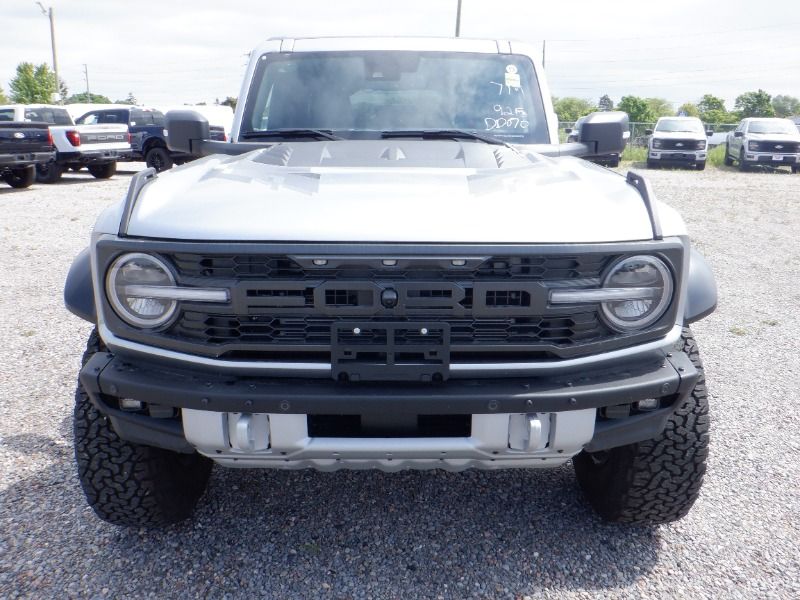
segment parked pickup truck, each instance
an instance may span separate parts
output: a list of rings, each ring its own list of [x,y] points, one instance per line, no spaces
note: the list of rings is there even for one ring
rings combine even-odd
[[[9,185],[16,188],[27,188],[36,180],[36,165],[50,163],[56,158],[51,136],[46,123],[9,122],[4,120],[0,113],[0,178]]]
[[[749,171],[754,165],[789,166],[794,174],[800,172],[800,132],[792,120],[776,118],[748,118],[741,121],[737,128],[728,135],[724,163],[730,167],[737,160],[740,171]]]
[[[713,135],[713,131],[707,131],[699,118],[693,117],[663,117],[658,119],[654,129],[645,131],[649,137],[647,163],[648,168],[656,168],[663,165],[676,166],[693,166],[700,171],[706,167],[708,144],[708,137]]]
[[[110,178],[116,171],[116,161],[130,153],[130,138],[127,125],[75,125],[65,107],[46,105],[18,105],[0,105],[0,115],[10,114],[14,120],[44,122],[50,124],[50,130],[56,150],[56,161],[37,165],[37,180],[43,183],[54,183],[60,178],[64,171],[70,168],[76,169],[85,166],[94,177],[103,179]]]
[[[201,159],[163,174],[148,168],[132,178],[126,199],[104,211],[92,230],[90,246],[75,259],[65,285],[67,309],[93,324],[80,372],[74,415],[75,452],[82,489],[95,513],[111,523],[148,527],[187,518],[204,492],[213,461],[222,466],[281,469],[486,469],[558,467],[571,460],[588,501],[604,518],[618,522],[663,523],[684,517],[699,494],[706,464],[709,422],[704,372],[690,324],[715,310],[717,286],[676,210],[657,201],[648,182],[639,173],[621,175],[575,157],[621,153],[629,120],[623,112],[594,113],[582,122],[578,142],[559,144],[557,119],[536,48],[505,40],[391,38],[272,39],[252,51],[229,143],[212,141],[207,120],[193,111],[167,112],[170,148]]]
[[[182,164],[193,157],[185,153],[170,151],[167,146],[164,125],[164,115],[159,110],[137,107],[107,107],[90,111],[75,120],[77,124],[127,124],[131,135],[131,152],[126,160],[139,161],[144,161],[148,167],[154,168],[158,172],[169,169],[175,164]],[[226,141],[226,136],[222,127],[211,127],[212,139]]]

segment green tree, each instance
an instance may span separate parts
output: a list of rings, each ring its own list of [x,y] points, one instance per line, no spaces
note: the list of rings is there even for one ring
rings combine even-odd
[[[99,94],[90,93],[82,92],[71,96],[66,99],[66,104],[90,103],[105,104],[110,104],[111,100],[106,96]]]
[[[229,96],[224,99],[226,100],[221,102],[221,105],[228,106],[229,106],[234,110],[236,109],[237,101],[238,103],[238,98]]]
[[[675,110],[673,104],[662,98],[648,98],[644,100],[647,104],[652,120],[656,120],[660,117],[667,116],[675,116]]]
[[[776,116],[783,118],[800,115],[800,99],[792,96],[784,95],[776,95],[771,101]]]
[[[698,103],[699,116],[704,123],[713,124],[728,124],[735,123],[740,120],[739,115],[734,112],[730,112],[726,109],[724,99],[709,94],[705,94]]]
[[[52,102],[56,89],[54,76],[46,62],[36,66],[32,63],[24,62],[18,65],[16,69],[16,76],[10,81],[11,100],[16,103],[26,104],[39,103],[47,104]]]
[[[606,94],[601,96],[598,103],[598,110],[603,111],[610,111],[614,110],[614,104],[610,97]]]
[[[772,98],[768,93],[760,89],[755,92],[747,92],[737,97],[735,103],[735,107],[739,112],[742,118],[755,117],[772,117],[776,114],[771,102]]]
[[[726,111],[724,100],[710,94],[705,94],[698,103],[697,105],[701,115],[710,111]]]
[[[129,92],[128,96],[123,100],[118,100],[114,103],[119,104],[134,105],[138,104],[138,101],[134,95],[133,92]]]
[[[558,116],[559,121],[573,122],[582,117],[596,110],[596,107],[590,102],[583,99],[571,97],[553,98],[554,109]]]
[[[8,98],[5,94],[1,86],[0,89],[0,104],[5,104],[9,103],[9,99]]]
[[[697,105],[690,102],[686,102],[680,106],[678,110],[678,114],[693,117],[700,117],[700,111]]]
[[[630,122],[635,123],[649,123],[655,120],[650,112],[650,108],[646,100],[636,96],[623,96],[616,109],[628,113]]]

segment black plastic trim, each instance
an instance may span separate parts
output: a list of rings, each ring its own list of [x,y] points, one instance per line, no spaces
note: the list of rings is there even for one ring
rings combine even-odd
[[[662,240],[663,238],[659,217],[653,201],[655,197],[650,184],[648,180],[639,174],[629,171],[626,177],[626,181],[631,185],[636,188],[641,196],[644,203],[650,219],[653,233],[653,240]]]
[[[717,285],[712,271],[702,254],[692,247],[690,256],[689,269],[687,280],[687,300],[683,318],[687,324],[703,319],[714,311],[717,305]]]
[[[97,316],[94,296],[90,249],[85,247],[75,258],[68,273],[64,288],[64,302],[67,309],[80,318],[93,323],[97,323]]]
[[[673,395],[692,387],[698,375],[687,357],[653,358],[599,370],[546,377],[528,378],[451,380],[441,383],[340,383],[331,379],[323,380],[235,376],[185,369],[169,369],[144,362],[134,363],[106,353],[98,353],[92,356],[81,371],[80,379],[90,394],[130,398],[167,406],[225,412],[254,412],[296,414],[362,414],[388,411],[403,414],[474,414],[552,412],[602,407]]]

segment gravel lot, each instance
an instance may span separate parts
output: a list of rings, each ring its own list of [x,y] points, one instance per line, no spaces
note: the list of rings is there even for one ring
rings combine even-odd
[[[75,378],[89,326],[65,311],[61,302],[62,284],[73,256],[85,245],[96,214],[123,194],[133,169],[128,168],[110,181],[93,180],[87,173],[67,174],[59,185],[16,190],[0,185],[0,323],[6,347],[0,377],[0,597],[164,598],[260,596],[283,598],[456,598],[717,597],[800,598],[800,397],[800,310],[800,176],[778,173],[659,171],[648,173],[660,197],[683,212],[696,243],[715,269],[721,293],[719,311],[694,327],[707,367],[713,418],[711,464],[701,498],[689,516],[677,524],[649,529],[603,525],[581,499],[571,466],[550,471],[381,473],[236,471],[217,468],[194,520],[164,531],[122,530],[99,521],[86,505],[76,479],[71,442],[71,413]]]

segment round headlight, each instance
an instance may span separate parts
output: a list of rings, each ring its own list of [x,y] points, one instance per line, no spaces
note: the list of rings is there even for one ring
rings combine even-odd
[[[175,277],[164,262],[150,255],[139,253],[130,253],[121,256],[115,260],[108,272],[106,283],[106,293],[111,304],[117,315],[131,325],[143,328],[153,328],[165,324],[174,314],[178,303],[173,299],[147,297],[141,290],[151,288],[175,286]]]
[[[625,332],[644,328],[656,322],[666,311],[672,298],[673,284],[671,272],[664,262],[655,257],[642,255],[626,258],[618,262],[610,269],[603,282],[603,288],[637,288],[637,299],[625,299],[605,302],[601,305],[604,318],[610,326],[618,331]]]

